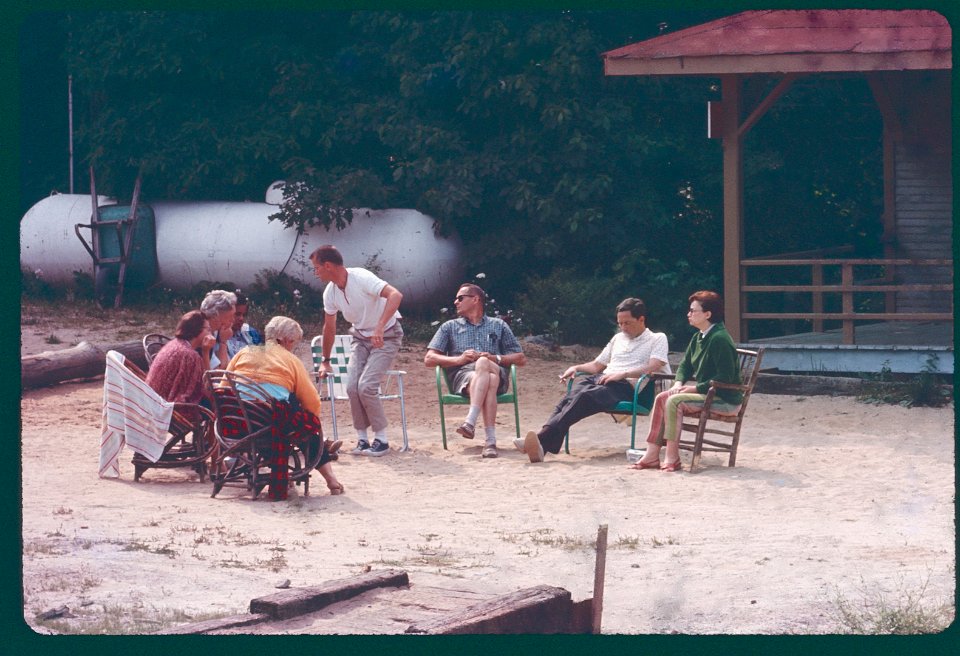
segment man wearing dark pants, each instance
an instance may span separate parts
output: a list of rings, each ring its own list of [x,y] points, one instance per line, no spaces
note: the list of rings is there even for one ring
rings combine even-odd
[[[515,446],[527,454],[531,462],[542,462],[545,452],[559,453],[565,436],[573,424],[589,416],[608,410],[619,402],[632,400],[635,381],[642,375],[658,372],[669,373],[667,337],[662,333],[655,333],[646,327],[646,309],[642,300],[628,297],[617,306],[617,323],[620,329],[594,361],[568,367],[560,379],[566,381],[580,373],[591,374],[576,383],[557,405],[551,415],[539,431],[529,431],[524,439],[515,440]]]

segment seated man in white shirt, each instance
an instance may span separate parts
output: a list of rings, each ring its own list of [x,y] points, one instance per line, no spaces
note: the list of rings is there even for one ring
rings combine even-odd
[[[617,323],[620,328],[595,360],[566,368],[560,379],[566,381],[581,372],[590,374],[577,382],[558,404],[540,431],[529,431],[524,439],[514,441],[516,447],[527,454],[531,462],[542,462],[545,452],[558,453],[570,426],[584,418],[608,410],[619,402],[633,400],[634,381],[642,375],[659,372],[670,373],[668,361],[668,342],[665,334],[653,332],[645,326],[646,309],[642,299],[628,298],[617,305]]]

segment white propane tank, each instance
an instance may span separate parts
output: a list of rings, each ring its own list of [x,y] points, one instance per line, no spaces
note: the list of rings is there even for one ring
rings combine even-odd
[[[90,225],[93,209],[90,195],[62,194],[53,194],[32,206],[20,221],[20,265],[32,271],[40,269],[44,280],[52,284],[68,285],[74,282],[74,270],[93,276],[93,263],[91,257],[78,238],[74,228],[76,224]],[[104,196],[98,196],[98,205],[103,206],[117,204],[114,199]],[[91,230],[82,228],[80,233],[90,243]]]
[[[342,252],[346,266],[373,266],[381,277],[404,293],[404,307],[417,307],[447,300],[462,277],[462,244],[458,237],[440,238],[433,233],[431,217],[410,209],[354,210],[354,221],[341,231],[316,226],[300,236],[277,221],[268,221],[268,216],[277,212],[278,206],[266,203],[208,202],[150,202],[155,218],[159,285],[183,291],[202,281],[230,281],[242,288],[248,287],[263,269],[281,270],[316,290],[323,286],[314,275],[308,256],[318,246],[331,242]],[[41,200],[21,220],[21,265],[31,270],[42,269],[47,282],[67,284],[72,283],[74,270],[92,274],[92,260],[74,233],[74,223],[89,223],[91,211],[90,196],[60,195]]]

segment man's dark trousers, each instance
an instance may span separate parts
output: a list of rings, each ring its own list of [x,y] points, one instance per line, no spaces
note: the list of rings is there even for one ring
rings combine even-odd
[[[559,452],[569,428],[577,422],[589,416],[612,409],[619,401],[633,401],[633,384],[624,380],[616,381],[601,385],[597,383],[602,374],[596,374],[579,379],[556,406],[552,414],[537,435],[545,451],[555,454]]]

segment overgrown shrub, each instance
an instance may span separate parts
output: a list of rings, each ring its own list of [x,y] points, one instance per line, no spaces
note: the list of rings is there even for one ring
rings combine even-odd
[[[534,276],[527,279],[524,292],[518,295],[515,307],[526,330],[533,334],[546,334],[559,343],[570,344],[600,345],[606,343],[615,329],[615,306],[620,299],[616,281],[610,278],[584,277],[573,268],[559,268],[546,277]]]
[[[251,311],[254,308],[265,317],[280,315],[288,316],[302,323],[306,321],[314,321],[322,311],[322,293],[285,273],[274,269],[265,269],[256,274],[255,281],[245,292],[251,303]]]
[[[38,269],[31,271],[21,266],[21,296],[25,298],[41,300],[53,300],[63,295],[63,290],[52,286],[44,279],[42,270]]]

